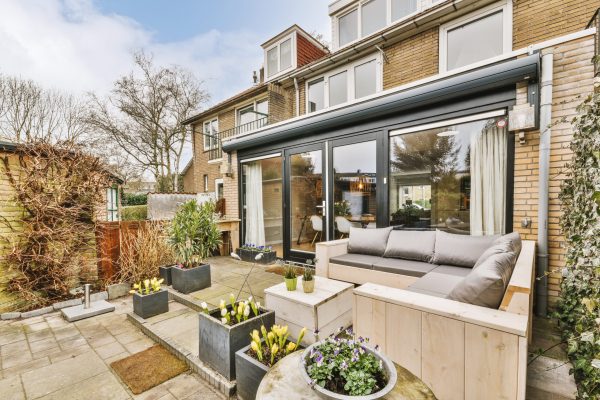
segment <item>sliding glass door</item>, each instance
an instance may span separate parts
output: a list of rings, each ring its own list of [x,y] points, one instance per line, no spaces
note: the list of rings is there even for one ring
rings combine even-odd
[[[314,257],[316,243],[327,240],[327,229],[324,182],[324,157],[323,144],[319,144],[286,150],[286,236],[287,258],[303,262]]]

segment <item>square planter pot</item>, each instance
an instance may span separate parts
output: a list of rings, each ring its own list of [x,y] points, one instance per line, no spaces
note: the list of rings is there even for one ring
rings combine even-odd
[[[239,350],[235,354],[236,382],[236,394],[238,399],[243,400],[254,400],[261,381],[270,368],[247,354],[246,353],[250,348],[250,344]]]
[[[172,267],[171,270],[172,288],[182,293],[187,294],[191,292],[203,289],[211,286],[211,281],[210,264],[205,264],[189,269],[184,269],[177,267]]]
[[[169,311],[168,302],[168,290],[161,289],[160,291],[145,295],[141,295],[138,293],[134,293],[133,298],[133,309],[135,314],[145,319],[167,312]]]
[[[250,344],[250,333],[255,329],[260,330],[261,325],[264,325],[268,331],[275,322],[275,312],[261,309],[259,316],[254,317],[233,326],[225,325],[221,323],[220,309],[212,310],[211,314],[199,313],[199,358],[229,380],[234,380],[236,377],[235,360],[235,352]]]
[[[171,269],[173,266],[168,265],[170,266],[163,266],[159,267],[159,274],[160,278],[164,279],[164,285],[172,285],[172,278]]]
[[[251,262],[255,262],[259,264],[271,264],[275,262],[277,258],[276,251],[265,252],[261,252],[245,249],[238,248],[236,251],[237,253],[243,261]],[[256,255],[260,253],[264,254],[261,260],[255,260]]]

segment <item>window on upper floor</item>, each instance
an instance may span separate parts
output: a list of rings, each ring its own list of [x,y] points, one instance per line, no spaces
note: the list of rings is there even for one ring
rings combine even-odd
[[[362,4],[361,15],[362,37],[366,36],[381,29],[386,26],[387,19],[386,14],[387,0],[370,0]]]
[[[400,19],[417,11],[417,0],[391,0],[391,17],[392,23]]]
[[[269,78],[274,76],[291,68],[294,66],[293,53],[293,36],[289,36],[281,40],[274,44],[266,50],[266,63],[267,69],[266,73]]]
[[[440,27],[440,73],[473,64],[512,51],[512,2],[508,1],[504,4],[488,7]]]
[[[358,23],[358,9],[355,9],[342,16],[340,16],[338,20],[339,36],[338,38],[340,47],[357,39],[359,30]]]
[[[331,107],[370,95],[382,90],[382,72],[380,55],[376,54],[351,63],[343,67],[330,71],[323,76],[308,81],[306,86],[307,96],[307,103],[306,105],[308,113]]]
[[[218,147],[218,119],[214,119],[209,121],[205,121],[203,125],[203,140],[204,150],[207,151]]]
[[[242,133],[257,129],[267,124],[268,112],[268,99],[261,99],[241,108],[237,112],[237,122],[236,124],[238,133]]]

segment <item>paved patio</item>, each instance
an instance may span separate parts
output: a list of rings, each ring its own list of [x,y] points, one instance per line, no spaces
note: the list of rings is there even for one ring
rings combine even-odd
[[[58,312],[24,320],[0,322],[0,400],[55,399],[59,400],[88,398],[93,399],[159,399],[163,400],[184,399],[217,399],[223,397],[194,373],[184,373],[138,396],[133,395],[112,371],[108,364],[155,345],[153,341],[147,337],[126,319],[126,314],[132,311],[131,297],[111,301],[116,307],[115,312],[72,323],[65,322]],[[217,306],[220,298],[228,298],[230,293],[237,293],[252,265],[225,257],[210,259],[213,284],[210,288],[191,294],[193,298]],[[148,321],[163,330],[187,348],[198,353],[197,324],[197,313],[181,304],[170,302],[170,312],[153,318]],[[282,277],[265,271],[265,267],[257,265],[249,279],[255,298],[263,303],[263,289],[280,282]],[[250,294],[247,286],[240,296],[246,297]]]

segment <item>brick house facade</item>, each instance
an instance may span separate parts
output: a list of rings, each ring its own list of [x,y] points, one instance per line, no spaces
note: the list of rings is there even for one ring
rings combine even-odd
[[[304,35],[298,35],[296,42],[296,64],[293,69],[274,77],[267,76],[258,86],[249,90],[255,100],[265,95],[269,100],[269,120],[266,126],[243,134],[247,137],[265,135],[276,129],[278,133],[305,120],[308,127],[312,116],[307,110],[307,90],[309,82],[370,55],[380,60],[381,75],[378,93],[369,97],[375,99],[419,87],[511,59],[523,58],[530,53],[543,54],[554,53],[552,116],[553,121],[550,164],[548,235],[549,259],[548,302],[552,307],[559,295],[561,270],[564,266],[563,238],[558,225],[560,210],[558,195],[564,174],[562,168],[571,155],[568,145],[572,134],[570,124],[559,121],[564,117],[571,119],[581,98],[592,91],[594,71],[591,61],[594,54],[594,36],[599,33],[585,28],[599,4],[592,0],[570,1],[553,0],[547,1],[521,0],[493,2],[473,0],[432,2],[428,0],[417,2],[424,7],[406,19],[381,29],[377,34],[370,35],[344,46],[339,46],[335,30],[337,16],[354,7],[357,2],[337,0],[330,7],[334,29],[333,52],[329,53],[318,47]],[[442,31],[444,26],[498,4],[503,5],[511,12],[509,48],[503,56],[481,62],[454,72],[444,72],[441,66]],[[196,183],[205,175],[209,175],[209,192],[215,189],[210,184],[222,177],[228,216],[241,217],[238,150],[230,150],[219,163],[209,162],[207,153],[203,151],[202,123],[218,114],[220,132],[236,127],[235,112],[250,100],[246,91],[195,117],[191,123],[194,127],[194,173]],[[538,232],[538,211],[539,129],[514,133],[514,166],[512,196],[512,229],[521,233],[524,238],[536,240]],[[528,103],[527,84],[517,83],[514,87],[515,105]],[[282,40],[279,35],[265,43],[264,49]],[[329,113],[326,107],[314,115]],[[236,135],[223,140],[235,142]],[[352,98],[349,104],[361,103]]]

